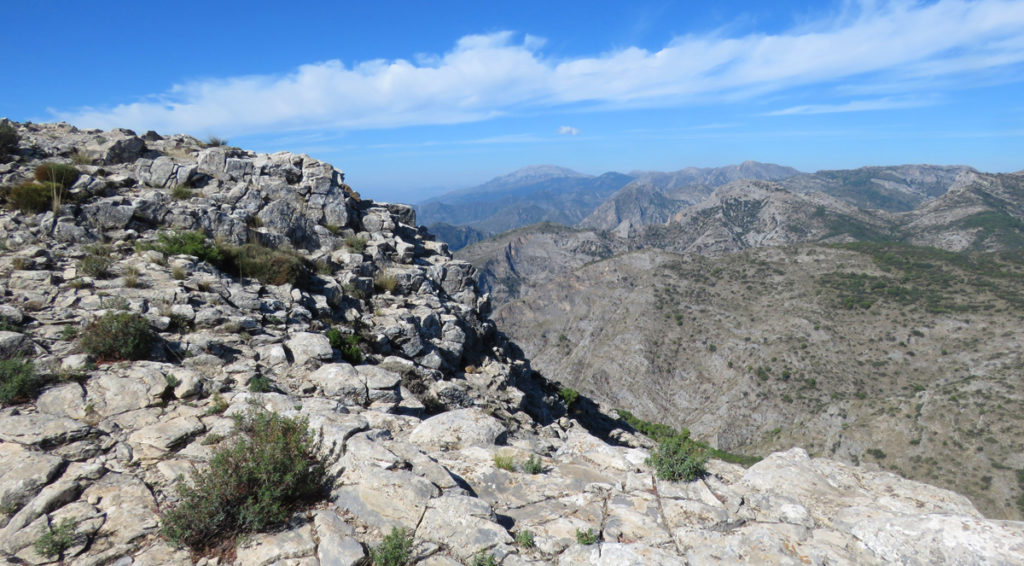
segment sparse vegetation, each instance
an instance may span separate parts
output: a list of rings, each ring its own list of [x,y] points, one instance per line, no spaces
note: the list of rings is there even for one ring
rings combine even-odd
[[[534,536],[532,532],[524,529],[515,533],[514,539],[516,544],[523,548],[529,549],[535,546]]]
[[[329,340],[332,347],[340,352],[343,359],[349,363],[354,364],[362,363],[363,359],[363,351],[359,348],[360,336],[353,334],[344,334],[339,330],[335,328],[329,328],[325,334]]]
[[[34,396],[39,387],[32,362],[19,358],[0,360],[0,405],[8,405],[29,400]]]
[[[20,139],[16,130],[12,124],[5,122],[0,124],[0,158],[5,158],[18,149]]]
[[[563,387],[559,389],[559,396],[565,404],[567,409],[571,410],[579,398],[579,392],[572,388]]]
[[[194,191],[187,186],[183,185],[178,185],[172,188],[171,193],[172,198],[176,200],[188,200],[194,196]]]
[[[362,253],[366,250],[367,239],[355,236],[351,236],[346,238],[345,239],[345,245],[353,252],[358,253]]]
[[[394,291],[397,286],[397,279],[394,274],[392,274],[385,272],[381,272],[374,276],[373,282],[376,290],[390,293]]]
[[[330,482],[328,470],[334,455],[332,450],[324,450],[321,437],[310,430],[306,419],[285,417],[275,413],[252,409],[247,414],[236,417],[237,436],[225,447],[214,453],[207,468],[196,473],[192,482],[179,481],[177,488],[179,502],[163,516],[161,532],[171,542],[198,550],[206,549],[236,534],[261,531],[283,523],[298,509],[326,495]]]
[[[261,374],[257,374],[250,379],[248,385],[249,392],[259,393],[263,393],[272,391],[272,386],[269,378]]]
[[[404,528],[393,527],[390,533],[386,535],[380,544],[371,548],[370,551],[371,558],[375,566],[406,566],[410,560],[412,544],[412,537],[408,534]]]
[[[651,453],[646,462],[655,470],[657,476],[661,479],[672,481],[692,481],[703,477],[706,473],[707,454],[703,447],[689,441],[688,435],[681,435],[661,440],[658,446]]]
[[[209,135],[205,143],[206,147],[219,147],[228,145],[228,140],[214,135]]]
[[[598,534],[594,532],[592,528],[587,528],[585,532],[577,527],[575,534],[576,542],[581,545],[591,545],[596,544],[599,540]]]
[[[487,553],[485,549],[481,549],[473,556],[472,566],[497,566],[497,562],[493,554]]]
[[[543,472],[543,464],[540,458],[535,455],[530,455],[526,461],[522,465],[523,472],[530,474],[538,474]]]
[[[76,522],[71,517],[66,517],[59,522],[56,527],[48,526],[45,532],[35,541],[34,546],[36,553],[43,557],[52,558],[61,558],[64,552],[73,546],[76,535]]]
[[[81,346],[84,351],[94,356],[100,361],[136,360],[145,358],[149,353],[156,339],[146,320],[138,314],[119,311],[109,311],[85,327],[80,339]]]
[[[508,471],[515,471],[514,457],[510,455],[499,453],[493,455],[493,462],[495,467]]]

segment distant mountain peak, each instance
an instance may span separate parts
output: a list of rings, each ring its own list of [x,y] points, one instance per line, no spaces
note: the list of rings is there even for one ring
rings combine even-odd
[[[519,184],[527,182],[536,182],[548,179],[562,177],[588,178],[592,176],[567,168],[549,164],[542,164],[523,167],[507,174],[496,177],[483,185],[485,186],[495,184]]]

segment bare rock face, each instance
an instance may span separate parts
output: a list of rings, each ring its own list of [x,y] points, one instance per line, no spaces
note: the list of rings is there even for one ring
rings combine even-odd
[[[42,389],[13,399],[0,410],[0,553],[8,563],[92,565],[259,564],[325,565],[366,563],[368,550],[397,526],[412,536],[411,561],[420,564],[471,564],[480,556],[505,564],[694,564],[741,561],[843,563],[961,563],[969,557],[992,564],[1024,562],[1021,523],[988,521],[959,495],[880,472],[812,458],[797,448],[770,457],[749,469],[712,460],[707,477],[688,484],[657,480],[645,461],[652,444],[598,405],[571,414],[489,319],[489,297],[480,293],[474,269],[416,227],[412,208],[359,200],[331,165],[288,152],[264,156],[232,148],[206,147],[190,137],[77,130],[67,125],[17,125],[22,144],[0,182],[17,183],[43,160],[64,162],[92,155],[104,165],[78,165],[91,180],[55,214],[0,211],[0,293],[10,352],[29,353]],[[232,551],[217,557],[194,557],[159,536],[163,513],[181,498],[176,486],[235,440],[234,416],[258,409],[304,419],[337,454],[329,494],[275,530],[246,536]],[[255,242],[293,252],[304,276],[283,282],[263,281],[204,251],[180,255],[150,248],[172,230],[202,230],[206,245]],[[138,314],[156,338],[146,360],[96,363],[74,337],[105,312]],[[67,521],[75,528],[57,557],[39,556],[35,542]],[[540,461],[542,474],[521,471],[525,460]],[[529,530],[534,546],[516,545],[516,536]]]

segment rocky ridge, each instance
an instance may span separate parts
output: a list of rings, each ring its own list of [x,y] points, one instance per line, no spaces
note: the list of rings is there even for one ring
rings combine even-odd
[[[1010,564],[1024,562],[1024,523],[986,520],[963,496],[885,472],[809,457],[800,448],[774,454],[748,469],[712,460],[707,477],[688,484],[657,480],[644,462],[651,444],[595,405],[567,408],[490,321],[488,297],[478,291],[474,270],[417,228],[411,207],[360,200],[334,167],[306,156],[282,152],[269,155],[205,145],[186,136],[76,130],[68,125],[16,124],[21,140],[13,159],[0,165],[0,186],[20,183],[43,161],[76,162],[82,174],[55,213],[1,212],[0,353],[29,356],[49,382],[34,400],[0,409],[0,556],[8,564],[47,564],[32,544],[51,527],[70,517],[77,532],[63,562],[74,565],[228,564],[305,566],[367,563],[367,550],[397,525],[414,533],[413,562],[436,566],[471,563],[481,550],[500,564],[872,564]],[[287,415],[300,415],[342,450],[329,500],[296,516],[281,529],[241,540],[233,556],[193,557],[157,536],[162,511],[175,501],[175,479],[205,464],[233,427],[231,416],[255,405]],[[222,271],[198,258],[145,249],[161,230],[200,230],[222,242],[292,249],[318,268],[300,284],[270,285]],[[159,338],[146,360],[96,364],[68,337],[104,312],[123,309],[144,316]],[[325,335],[328,325],[360,337],[365,361],[349,364]],[[112,278],[89,277],[81,264],[89,244],[107,244]],[[544,473],[532,475],[496,467],[494,455],[541,457]],[[516,546],[512,534],[532,531],[535,548]],[[600,541],[579,545],[577,533],[593,529]],[[262,393],[247,390],[257,376],[269,384]]]

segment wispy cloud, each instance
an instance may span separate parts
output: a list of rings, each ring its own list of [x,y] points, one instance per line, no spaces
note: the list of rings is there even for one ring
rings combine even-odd
[[[581,132],[577,128],[569,126],[561,126],[558,130],[558,134],[561,135],[576,136]]]
[[[89,127],[129,126],[138,129],[235,135],[274,131],[329,128],[359,129],[470,122],[528,110],[562,107],[622,108],[636,106],[674,107],[714,100],[738,100],[804,86],[854,82],[860,84],[925,84],[929,81],[1002,70],[1013,81],[1021,81],[1018,65],[1024,61],[1024,0],[944,0],[926,5],[908,2],[874,2],[865,0],[835,17],[774,35],[755,34],[733,37],[718,34],[681,36],[656,52],[634,47],[586,57],[556,59],[541,53],[542,39],[506,32],[462,37],[447,54],[417,56],[414,63],[407,60],[372,60],[348,66],[338,60],[303,65],[286,75],[233,77],[185,83],[143,100],[111,107],[53,111],[54,117]],[[837,104],[827,99],[820,103],[791,108],[780,113],[853,111],[870,100]],[[894,100],[913,97],[914,92],[878,92]]]
[[[800,105],[765,113],[766,116],[776,116],[806,114],[815,114],[838,113],[900,109],[928,106],[936,103],[936,98],[915,98],[901,99],[885,98],[869,100],[858,100],[835,104],[824,104]]]

